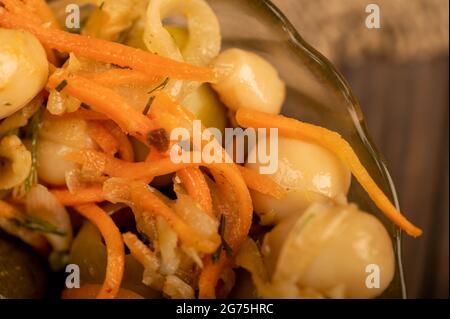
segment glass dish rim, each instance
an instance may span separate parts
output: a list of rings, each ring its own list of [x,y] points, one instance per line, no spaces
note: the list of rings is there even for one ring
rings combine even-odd
[[[366,124],[362,110],[358,101],[345,78],[328,59],[308,43],[300,34],[283,12],[270,0],[252,0],[261,3],[262,7],[267,13],[280,22],[283,27],[283,31],[287,34],[289,39],[295,50],[305,52],[317,63],[329,71],[328,78],[334,82],[334,83],[341,92],[346,100],[352,122],[356,129],[358,135],[363,142],[366,149],[377,166],[387,185],[394,205],[400,211],[400,207],[398,197],[393,180],[385,162],[381,154],[372,140]],[[400,280],[402,296],[403,300],[407,298],[407,292],[402,261],[402,231],[396,226],[395,236],[396,256]],[[363,115],[358,118],[358,114]]]

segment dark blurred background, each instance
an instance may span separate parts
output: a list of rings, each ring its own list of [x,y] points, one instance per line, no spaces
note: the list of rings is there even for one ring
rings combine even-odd
[[[304,38],[333,62],[349,82],[363,109],[371,135],[387,161],[398,192],[402,209],[414,223],[423,228],[425,235],[415,240],[404,235],[403,258],[409,298],[449,298],[449,292],[449,76],[449,58],[448,49],[449,27],[449,0],[272,0],[284,12]],[[367,16],[366,7],[373,2],[379,6],[381,19],[379,29],[367,29],[365,22]]]

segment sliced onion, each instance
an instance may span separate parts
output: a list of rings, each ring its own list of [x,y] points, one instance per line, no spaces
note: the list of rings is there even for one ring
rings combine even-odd
[[[130,194],[131,191],[126,179],[120,178],[110,178],[104,182],[103,187],[103,191],[106,199],[113,203],[123,203],[131,205],[131,201]]]
[[[25,203],[27,216],[41,220],[57,228],[61,234],[59,235],[47,233],[43,233],[55,251],[64,252],[69,250],[72,240],[72,228],[70,218],[66,210],[52,193],[50,193],[46,187],[38,184],[32,187],[25,197]]]
[[[166,277],[166,280],[164,284],[163,291],[164,294],[173,299],[194,299],[195,295],[194,289],[189,285],[176,276],[171,275]]]
[[[177,60],[183,60],[189,63],[202,66],[208,65],[212,60],[219,53],[221,44],[220,28],[218,20],[214,13],[205,0],[150,0],[147,12],[147,22],[144,34],[144,41],[150,51]],[[162,20],[171,15],[175,15],[180,13],[186,17],[189,34],[189,38],[181,53],[172,37],[162,24]]]
[[[143,40],[149,51],[175,60],[187,62],[196,65],[205,66],[209,64],[212,60],[220,51],[221,42],[220,27],[217,18],[212,10],[204,0],[150,0],[148,5]],[[181,14],[186,17],[189,34],[189,38],[182,52],[180,51],[171,35],[164,27],[162,22],[167,16]],[[197,88],[200,84],[190,82],[186,83],[179,81],[170,81],[166,89],[170,94],[181,99]]]
[[[4,230],[7,233],[13,236],[18,238],[30,246],[43,256],[46,256],[49,252],[50,248],[48,242],[45,237],[35,231],[23,227],[14,220],[4,218],[0,216],[0,229]]]
[[[62,92],[59,92],[55,90],[52,90],[49,95],[47,104],[47,108],[50,113],[54,115],[61,115],[68,112],[73,112],[77,110],[81,106],[81,102],[77,99],[73,97]]]
[[[198,203],[186,194],[184,190],[180,184],[175,184],[174,189],[177,195],[177,199],[173,206],[174,209],[179,216],[184,221],[193,229],[198,233],[206,237],[211,237],[216,236],[219,225],[218,221],[205,212],[202,208],[199,203]]]
[[[117,41],[121,34],[131,28],[134,22],[141,14],[145,8],[146,0],[94,0],[97,6],[101,6],[101,9],[97,9],[90,17],[85,27],[82,32],[85,35],[91,36],[111,41]]]
[[[178,242],[178,237],[175,232],[163,218],[158,216],[157,218],[158,242],[157,250],[158,250],[161,256],[161,266],[160,270],[162,274],[169,275],[175,274],[177,270],[180,263],[180,252],[177,246]]]
[[[31,154],[16,135],[10,135],[0,139],[0,190],[4,190],[12,188],[21,184],[28,176],[30,172],[32,164]]]
[[[107,259],[106,248],[103,242],[99,230],[89,222],[85,222],[73,241],[71,249],[69,262],[79,265],[80,269],[81,285],[92,284],[101,284],[104,279]],[[142,283],[142,274],[145,270],[138,261],[131,255],[125,256],[125,271],[121,287],[135,292],[146,298],[161,298],[160,293]],[[162,290],[162,282],[160,288]]]
[[[0,122],[0,135],[21,127],[27,125],[28,121],[38,110],[43,103],[43,95],[39,93],[34,99],[21,109]]]

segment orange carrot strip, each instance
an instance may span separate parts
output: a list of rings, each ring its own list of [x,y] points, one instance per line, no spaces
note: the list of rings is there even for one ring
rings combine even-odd
[[[118,153],[121,159],[131,162],[134,161],[134,150],[132,145],[130,141],[126,135],[114,122],[108,121],[103,124],[109,131],[112,136],[118,141]]]
[[[54,89],[63,84],[62,91],[72,96],[89,105],[95,110],[100,112],[107,116],[119,125],[121,129],[133,135],[139,135],[144,137],[155,127],[149,118],[145,116],[128,104],[124,98],[116,93],[112,90],[99,85],[92,81],[76,75],[68,73],[60,68],[50,76],[48,83],[49,89]]]
[[[169,132],[175,128],[183,127],[192,132],[192,121],[196,119],[193,114],[188,111],[168,95],[163,92],[156,92],[154,95],[154,99],[150,111],[149,116],[162,127],[163,127]]]
[[[44,44],[62,52],[72,52],[79,56],[106,63],[110,63],[140,71],[151,76],[169,77],[178,79],[205,82],[211,82],[215,80],[215,75],[213,70],[208,68],[195,66],[165,58],[145,51],[127,46],[117,43],[95,38],[70,33],[54,29],[44,28],[38,25],[0,8],[0,26],[13,29],[21,29],[29,32],[33,34]]]
[[[69,289],[69,288],[64,289],[61,296],[62,299],[94,299],[99,293],[102,288],[102,286],[98,284],[86,284],[78,288]],[[130,290],[124,288],[120,288],[114,299],[144,299],[142,296]]]
[[[104,238],[107,250],[107,262],[105,279],[101,288],[96,297],[99,299],[108,299],[115,298],[119,292],[123,276],[125,263],[125,257],[124,246],[121,234],[119,230],[111,218],[99,207],[93,204],[88,204],[86,205],[75,206],[75,209],[97,227]]]
[[[143,266],[145,270],[153,273],[153,277],[151,283],[147,283],[150,287],[154,289],[159,291],[163,289],[165,280],[164,275],[160,273],[160,262],[155,252],[154,252],[138,238],[135,234],[129,232],[122,235],[124,242],[130,251],[131,255]]]
[[[89,135],[99,146],[105,153],[112,156],[118,152],[119,146],[119,142],[103,124],[97,121],[88,121],[88,131]]]
[[[278,199],[282,198],[285,193],[284,189],[274,181],[270,177],[259,174],[252,170],[242,166],[238,166],[242,176],[244,179],[249,189],[251,189]]]
[[[135,179],[145,179],[156,176],[164,175],[178,171],[183,168],[194,167],[201,165],[209,168],[217,180],[222,175],[232,187],[239,206],[237,219],[229,219],[235,221],[230,227],[234,231],[232,237],[228,237],[226,232],[226,239],[235,253],[239,249],[240,244],[246,237],[250,229],[252,221],[253,208],[252,203],[248,189],[239,170],[235,164],[218,162],[214,163],[203,163],[199,164],[191,163],[182,163],[178,164],[174,163],[168,158],[153,162],[130,163],[110,157],[103,153],[90,150],[84,150],[67,154],[65,158],[83,165],[87,168],[99,171],[107,174],[113,177],[121,177]],[[214,289],[220,276],[221,271],[229,260],[223,254],[218,263],[211,266],[207,273],[208,285],[203,297],[214,297]],[[145,201],[145,192],[142,196]]]
[[[54,115],[50,113],[46,110],[43,114],[43,117],[49,119],[49,120],[54,119],[74,119],[74,118],[78,119],[89,120],[103,121],[107,121],[110,119],[109,118],[101,113],[91,110],[86,109],[82,107],[79,108],[79,109],[73,112],[65,113],[61,115]]]
[[[133,70],[129,69],[113,69],[98,73],[90,73],[85,75],[99,84],[109,87],[121,85],[131,84],[140,85],[150,85],[155,84],[161,81],[161,77],[157,76],[149,76],[148,74]]]
[[[24,3],[20,1],[16,0],[1,0],[0,3],[2,3],[7,10],[13,14],[16,15],[20,16],[27,20],[37,24],[40,24],[44,22],[40,17],[26,7]]]
[[[243,241],[241,237],[242,235],[239,231],[236,226],[240,223],[235,213],[236,208],[232,207],[236,199],[235,191],[229,181],[224,178],[223,175],[212,172],[215,181],[220,194],[217,198],[216,207],[218,211],[218,216],[225,216],[225,229],[224,238],[233,251],[233,256],[239,249],[240,245]],[[219,260],[214,263],[211,256],[207,255],[203,258],[204,266],[200,274],[198,283],[199,291],[199,298],[214,298],[216,295],[216,286],[219,279],[225,268],[232,266],[232,261],[222,249]]]
[[[129,249],[132,255],[145,269],[149,269],[154,271],[158,271],[160,266],[159,260],[155,253],[146,245],[133,233],[128,232],[123,234],[123,238],[124,242]]]
[[[60,25],[46,1],[42,0],[25,0],[25,4],[32,9],[33,13],[40,17],[41,20],[45,23],[50,23],[50,26],[57,29],[60,29]]]
[[[249,204],[250,212],[246,212],[248,190],[246,186],[239,186],[241,182],[245,183],[241,174],[235,179],[230,179],[231,183],[224,180],[223,175],[219,171],[215,171],[210,167],[212,173],[217,183],[221,185],[221,193],[226,197],[234,191],[230,187],[230,183],[235,190],[240,205],[239,210],[239,218],[238,220],[230,210],[226,219],[226,228],[234,231],[226,231],[224,236],[226,241],[230,245],[234,252],[238,251],[240,245],[248,232],[247,227],[251,226],[252,210],[252,206],[251,199]],[[183,127],[187,129],[191,132],[192,128],[192,122],[195,118],[193,114],[188,111],[173,99],[163,92],[157,92],[152,106],[150,114],[155,121],[167,130],[169,130],[174,126]],[[200,276],[199,289],[199,298],[211,298],[215,297],[215,288],[222,272],[231,262],[230,258],[223,253],[221,253],[218,263],[212,263],[210,256],[205,256],[205,264]],[[222,163],[226,162],[226,153],[222,148],[222,155],[218,162]],[[235,164],[231,164],[228,168],[238,169]],[[202,130],[206,129],[202,126]]]
[[[128,162],[112,157],[100,152],[92,150],[83,150],[69,153],[68,153],[63,157],[66,159],[82,165],[88,169],[101,172],[113,177],[118,177],[132,179],[145,179],[163,175],[166,175],[187,167],[196,167],[200,164],[192,163],[175,163],[169,158],[165,158],[150,162]]]
[[[150,150],[145,160],[145,162],[152,162],[164,159],[166,157],[161,153],[159,152],[155,149],[150,149]]]
[[[412,236],[415,237],[422,235],[422,230],[414,225],[409,221],[395,207],[371,177],[347,141],[346,141],[337,133],[324,128],[279,115],[274,115],[240,108],[235,116],[239,124],[244,127],[273,128],[278,128],[280,136],[291,138],[307,140],[322,146],[328,149],[341,159],[350,169],[355,177],[371,198],[379,209],[395,224]]]
[[[67,189],[52,189],[51,192],[58,200],[62,205],[67,206],[73,206],[86,204],[105,201],[102,186],[95,186],[93,187],[83,188],[79,189],[74,192],[71,192]]]
[[[197,168],[186,168],[178,171],[176,175],[180,178],[188,193],[192,198],[200,204],[205,211],[207,213],[211,216],[213,216],[213,209],[212,200],[209,188],[205,178],[201,170]]]
[[[183,220],[179,218],[177,214],[156,195],[152,191],[148,189],[147,184],[142,182],[131,182],[131,200],[135,205],[141,209],[144,214],[149,213],[163,217],[174,230],[183,242],[189,246],[194,247],[202,252],[211,253],[216,250],[220,243],[220,236],[217,234],[208,238],[199,234],[193,229],[186,224]]]

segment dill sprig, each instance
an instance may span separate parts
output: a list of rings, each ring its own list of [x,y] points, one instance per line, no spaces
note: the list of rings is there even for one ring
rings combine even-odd
[[[33,185],[37,184],[37,151],[38,137],[41,125],[41,109],[39,109],[33,116],[30,123],[30,131],[31,145],[31,149],[32,163],[29,175],[25,182],[25,192],[28,192]]]
[[[169,78],[165,78],[165,80],[157,86],[148,92],[148,94],[151,94],[159,90],[160,90],[164,89],[167,85],[170,79]]]
[[[153,102],[155,98],[154,96],[151,96],[148,101],[143,111],[143,115],[147,115]]]
[[[219,261],[221,254],[222,250],[225,251],[226,255],[230,258],[233,254],[233,252],[231,247],[226,241],[224,237],[225,231],[226,220],[225,219],[225,215],[222,214],[220,218],[219,230],[219,234],[221,238],[221,243],[217,250],[216,251],[212,256],[213,263],[217,263]]]
[[[67,233],[59,229],[55,226],[39,218],[28,216],[27,216],[25,220],[21,223],[22,226],[27,228],[33,230],[45,233],[53,234],[61,236],[65,236],[66,234]]]
[[[61,92],[68,84],[67,79],[66,81],[65,79],[61,81],[55,88],[55,89],[57,92]]]
[[[150,95],[159,90],[163,90],[167,85],[169,81],[169,78],[164,78],[166,79],[157,86],[148,92],[147,94],[151,94]],[[154,102],[155,96],[151,95],[153,96],[150,96],[148,101],[144,109],[143,114],[146,115],[147,115],[153,102]]]

